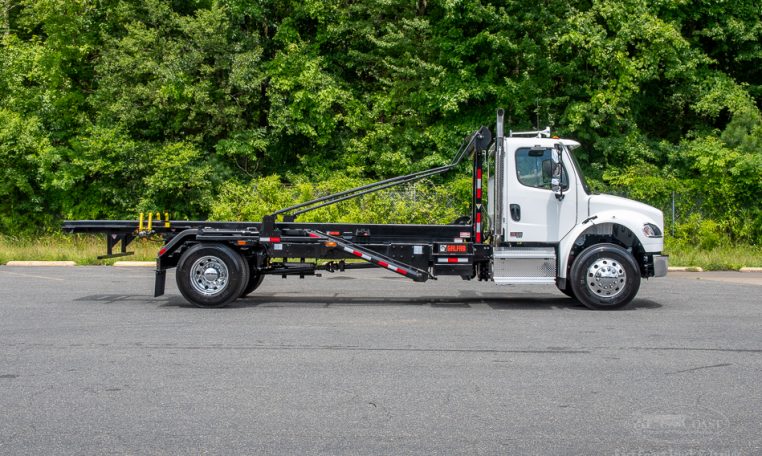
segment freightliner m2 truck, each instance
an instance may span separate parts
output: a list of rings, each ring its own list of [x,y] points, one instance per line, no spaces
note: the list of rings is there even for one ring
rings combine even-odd
[[[314,275],[320,270],[334,273],[363,267],[382,268],[417,282],[453,275],[498,284],[555,284],[560,291],[592,309],[617,309],[628,305],[636,296],[643,278],[666,276],[668,258],[662,254],[664,226],[661,210],[625,198],[591,193],[573,153],[579,142],[552,137],[549,131],[503,133],[503,111],[498,109],[495,139],[489,129],[482,126],[465,140],[450,164],[369,184],[285,208],[252,222],[177,221],[149,213],[148,219],[112,221],[64,221],[63,230],[72,233],[106,233],[107,254],[102,258],[127,255],[126,246],[136,238],[161,235],[164,242],[156,258],[155,297],[164,294],[166,271],[176,267],[176,283],[184,298],[200,307],[221,307],[254,292],[266,276],[281,277]],[[447,225],[338,223],[300,223],[297,218],[305,212],[372,192],[454,170],[463,160],[471,160],[473,181],[470,213]],[[484,187],[490,191],[485,205]],[[492,176],[488,164],[494,163]]]

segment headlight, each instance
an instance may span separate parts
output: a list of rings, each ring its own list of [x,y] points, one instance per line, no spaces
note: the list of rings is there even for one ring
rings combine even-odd
[[[646,237],[653,238],[658,238],[662,237],[662,233],[660,229],[657,225],[649,223],[645,223],[643,227],[643,232]]]

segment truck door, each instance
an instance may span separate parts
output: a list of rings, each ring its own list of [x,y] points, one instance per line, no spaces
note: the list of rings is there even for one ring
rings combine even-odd
[[[562,184],[564,191],[564,199],[558,200],[551,188],[552,145],[546,139],[543,146],[520,146],[512,149],[506,144],[506,151],[504,200],[505,234],[503,239],[507,242],[524,242],[557,243],[577,224],[577,189],[574,183],[576,176],[568,172],[575,168],[571,166],[570,158],[564,151],[563,160],[564,166]]]

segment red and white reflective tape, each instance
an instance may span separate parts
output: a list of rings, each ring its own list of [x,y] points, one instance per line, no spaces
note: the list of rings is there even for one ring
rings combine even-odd
[[[348,247],[343,247],[343,250],[351,254],[364,259],[367,261],[371,261],[373,259],[369,256],[359,251],[352,249]]]
[[[317,234],[312,232],[310,232],[308,233],[310,238],[319,238],[321,237]]]
[[[468,263],[468,258],[460,257],[446,257],[444,258],[438,258],[437,261],[439,263]]]
[[[403,275],[407,275],[408,271],[404,269],[398,267],[394,265],[392,265],[380,260],[377,261],[379,262],[377,262],[379,266],[384,267],[392,271]]]
[[[475,216],[475,243],[481,243],[481,215],[482,193],[482,168],[477,168],[476,173],[476,183],[475,196],[476,208],[477,208]]]
[[[281,242],[281,238],[279,237],[260,237],[260,242],[268,242],[277,243]]]
[[[348,247],[343,247],[344,251],[351,254],[364,259],[367,261],[374,262],[380,266],[388,269],[392,271],[403,275],[407,275],[408,271],[406,270],[381,260],[375,260],[368,255],[356,250],[352,249]]]

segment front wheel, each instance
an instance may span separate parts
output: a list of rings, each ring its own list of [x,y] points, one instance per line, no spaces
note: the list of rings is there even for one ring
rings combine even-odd
[[[239,297],[249,282],[249,266],[245,259],[238,253],[225,245],[217,244],[197,244],[187,250],[181,257],[177,267],[176,280],[179,290],[188,301],[200,307],[224,307]]]
[[[640,275],[638,266],[630,253],[621,247],[613,244],[598,244],[589,247],[580,254],[573,263],[570,273],[571,277],[571,290],[576,298],[588,308],[596,310],[611,310],[623,308],[633,300],[638,291],[640,284]]]

